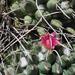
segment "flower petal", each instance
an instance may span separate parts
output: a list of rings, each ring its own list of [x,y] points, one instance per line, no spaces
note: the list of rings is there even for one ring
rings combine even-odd
[[[56,45],[57,45],[61,42],[56,38],[56,33],[54,32],[52,33],[51,34],[51,35],[48,33],[45,34],[40,37],[41,39],[41,45],[42,45],[48,49],[54,49]]]

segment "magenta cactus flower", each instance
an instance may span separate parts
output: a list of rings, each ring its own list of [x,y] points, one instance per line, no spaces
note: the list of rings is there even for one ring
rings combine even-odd
[[[42,45],[46,48],[52,50],[50,49],[54,49],[56,45],[60,45],[60,39],[58,38],[56,38],[56,33],[54,31],[53,33],[49,34],[51,33],[47,33],[45,34],[40,36],[41,42],[40,40],[41,45]]]

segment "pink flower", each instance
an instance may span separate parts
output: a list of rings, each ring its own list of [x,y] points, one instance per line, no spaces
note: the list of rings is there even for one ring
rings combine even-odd
[[[49,34],[51,33],[47,33],[43,35],[42,34],[40,38],[41,40],[40,42],[41,44],[42,45],[48,49],[54,49],[56,45],[59,45],[60,43],[59,39],[56,38],[56,33],[54,31],[53,33]]]

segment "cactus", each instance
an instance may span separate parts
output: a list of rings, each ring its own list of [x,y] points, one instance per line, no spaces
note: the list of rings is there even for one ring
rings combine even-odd
[[[50,12],[55,10],[56,8],[56,4],[60,1],[58,0],[49,0],[47,3],[47,8],[48,8]]]
[[[72,52],[70,56],[70,61],[71,63],[75,63],[75,52]]]
[[[38,31],[39,35],[42,35],[46,33],[44,28],[43,27],[39,27],[38,25],[37,29],[37,33]]]
[[[40,75],[45,75],[47,74],[40,73]]]
[[[64,55],[62,55],[61,58],[62,62],[62,66],[63,68],[67,68],[71,65],[70,58],[68,56]]]
[[[63,75],[72,75],[72,73],[68,70],[63,70]]]
[[[52,19],[51,21],[51,25],[55,26],[53,27],[61,28],[63,24],[62,23],[62,22],[56,19]]]
[[[32,21],[32,18],[31,17],[27,15],[27,16],[24,17],[24,21],[25,25],[30,25]]]
[[[39,11],[38,9],[35,13],[35,17],[38,21],[41,17],[41,14],[40,13],[41,12],[43,15],[44,11],[45,10],[40,10],[40,12],[39,12]]]
[[[40,62],[38,65],[39,71],[44,74],[46,74],[50,71],[51,67],[51,66],[52,65],[47,62]]]
[[[63,75],[68,75],[67,71],[65,70],[63,70]]]
[[[56,63],[55,62],[52,66],[52,72],[54,75],[58,75],[62,74],[62,68],[60,64]]]
[[[72,64],[70,68],[67,70],[72,74],[70,75],[74,75],[75,73],[75,64]]]
[[[65,1],[61,2],[61,8],[64,9],[68,9],[70,7],[69,2],[70,1]]]
[[[25,7],[24,7],[27,14],[32,15],[34,14],[36,10],[36,6],[34,0],[28,0],[26,3]]]
[[[75,30],[73,28],[69,27],[67,27],[66,30],[72,34],[75,34]]]
[[[49,53],[47,57],[47,61],[51,64],[53,64],[56,60],[56,55],[52,53]]]
[[[39,72],[37,67],[34,65],[28,65],[26,69],[27,73],[27,75],[38,75],[38,71]]]
[[[74,9],[68,8],[70,9],[63,10],[66,14],[70,16],[71,14],[72,16],[73,10]]]
[[[10,10],[15,10],[19,8],[19,2],[16,1],[10,8],[12,9]]]
[[[11,7],[10,6],[11,11],[14,11],[18,17],[23,17],[26,13],[24,7],[23,6],[25,5],[23,5],[17,1],[13,3]]]
[[[74,13],[75,7],[75,0],[0,0],[0,75],[75,75],[75,36],[75,30],[74,26],[75,20],[75,11]],[[73,46],[70,48],[71,44]],[[37,5],[38,3],[38,7],[37,9]],[[64,34],[65,36],[62,35]],[[29,56],[30,58],[27,57]],[[39,11],[38,9],[39,7]]]

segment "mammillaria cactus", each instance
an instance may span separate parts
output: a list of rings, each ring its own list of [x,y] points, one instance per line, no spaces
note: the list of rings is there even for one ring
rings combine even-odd
[[[36,6],[34,0],[29,0],[26,2],[25,9],[26,13],[32,15],[34,12],[35,14],[36,8]]]
[[[27,15],[27,16],[24,17],[24,21],[25,25],[31,24],[32,20],[32,18],[31,17]]]
[[[65,1],[61,2],[61,8],[64,9],[68,9],[70,7],[69,2],[70,1]]]
[[[58,75],[62,74],[62,69],[61,65],[58,64],[58,63],[54,63],[56,64],[52,65],[52,69],[53,75]]]
[[[24,6],[26,5],[24,3],[23,5],[17,1],[15,1],[10,8],[12,12],[13,10],[17,16],[21,17],[22,15],[22,17],[26,14]]]
[[[72,6],[75,10],[75,0],[72,0]]]
[[[56,19],[52,19],[51,21],[51,25],[52,25],[58,28],[62,28],[62,24],[63,26],[62,22]]]
[[[50,64],[54,64],[54,63],[56,60],[56,55],[53,53],[48,53],[47,60]]]
[[[50,11],[54,11],[56,8],[56,4],[60,1],[58,0],[49,0],[47,3],[47,7],[49,10]]]
[[[74,13],[73,9],[69,8],[70,9],[62,10],[68,15],[72,15],[73,11]]]
[[[73,28],[69,27],[67,27],[66,30],[71,33],[74,34],[75,34],[75,30]]]
[[[63,55],[61,56],[62,62],[62,66],[63,68],[67,68],[71,65],[70,60],[71,59],[67,56]]]
[[[0,75],[75,75],[75,25],[74,27],[75,21],[75,11],[74,13],[75,7],[75,0],[11,0],[13,1],[7,0],[0,0]]]
[[[50,71],[51,67],[51,64],[46,62],[40,62],[38,65],[39,71],[44,74],[46,74]]]
[[[27,75],[38,75],[39,72],[37,67],[35,66],[37,65],[29,65],[29,67],[28,65],[26,69],[27,71]]]
[[[37,33],[38,31],[39,35],[42,35],[46,33],[44,28],[43,27],[39,27],[38,25],[37,29]]]
[[[38,9],[35,13],[35,17],[36,19],[40,19],[41,18],[41,14],[40,13],[41,12],[43,15],[44,11],[45,10],[40,10],[40,12],[39,11]]]

